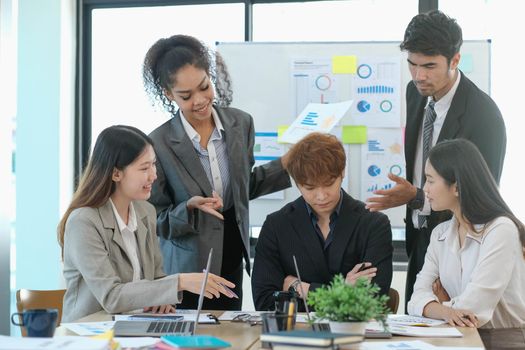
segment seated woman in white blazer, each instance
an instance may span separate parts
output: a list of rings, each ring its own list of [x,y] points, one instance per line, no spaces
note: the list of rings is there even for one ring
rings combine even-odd
[[[434,211],[451,210],[454,218],[439,225],[433,230],[423,267],[417,278],[412,297],[408,305],[408,314],[446,320],[450,325],[486,328],[522,328],[525,324],[525,261],[524,257],[525,227],[513,214],[502,198],[495,182],[483,158],[474,144],[466,140],[457,139],[439,143],[431,150],[425,167],[426,181],[424,189]]]
[[[155,155],[151,139],[138,129],[127,126],[112,126],[102,131],[97,140],[90,160],[71,202],[58,227],[58,239],[61,246],[64,262],[64,276],[67,288],[64,298],[63,311],[63,322],[70,322],[103,309],[109,313],[118,313],[138,309],[148,311],[166,313],[175,311],[173,305],[181,301],[181,290],[199,294],[204,273],[185,273],[166,276],[162,269],[163,264],[156,234],[156,212],[154,207],[146,201],[150,196],[152,184],[156,178]],[[233,288],[234,284],[210,272],[205,294],[208,298],[219,297],[221,293],[229,297],[233,297],[221,284]]]

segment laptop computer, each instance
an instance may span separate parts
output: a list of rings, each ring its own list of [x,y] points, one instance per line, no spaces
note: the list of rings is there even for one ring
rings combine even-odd
[[[317,331],[330,331],[329,323],[325,323],[313,322],[311,321],[309,308],[307,302],[307,296],[304,292],[302,288],[302,282],[295,255],[292,255],[296,274],[299,281],[299,286],[300,290],[301,298],[304,304],[305,309],[308,322],[312,326],[312,330]]]
[[[205,274],[201,287],[198,301],[198,305],[195,320],[171,320],[161,321],[157,320],[147,321],[116,321],[114,327],[114,335],[118,337],[129,336],[140,336],[159,337],[165,335],[170,335],[187,336],[195,334],[197,327],[199,318],[202,308],[207,280],[213,254],[213,248],[211,248],[209,254],[206,267]]]

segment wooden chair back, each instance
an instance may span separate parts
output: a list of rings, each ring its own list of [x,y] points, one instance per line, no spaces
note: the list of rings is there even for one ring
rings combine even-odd
[[[63,305],[63,299],[66,289],[56,290],[35,290],[21,289],[16,291],[16,301],[17,309],[19,313],[29,309],[39,309],[54,308],[58,309],[57,328],[60,324]],[[28,336],[25,327],[21,327],[22,336]],[[23,320],[19,320],[20,324]]]
[[[387,305],[392,313],[396,314],[399,306],[399,300],[400,300],[398,291],[395,289],[390,287],[388,295],[389,296],[389,300],[387,303]]]

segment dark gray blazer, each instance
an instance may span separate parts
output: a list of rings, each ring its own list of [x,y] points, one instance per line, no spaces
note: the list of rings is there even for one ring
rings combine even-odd
[[[178,275],[165,277],[162,267],[162,259],[155,230],[155,211],[152,205],[144,201],[133,201],[137,219],[137,229],[136,233],[138,254],[142,269],[143,280],[133,282],[133,268],[127,255],[122,237],[110,201],[99,208],[84,207],[74,210],[67,220],[64,238],[64,267],[63,272],[67,288],[64,298],[62,322],[72,322],[90,314],[103,310],[109,313],[118,313],[150,306],[179,303],[181,296],[178,292]]]
[[[151,133],[157,158],[157,181],[153,184],[152,195],[149,201],[156,206],[157,214],[157,229],[164,258],[164,267],[167,274],[201,271],[206,264],[209,249],[214,247],[214,258],[211,265],[211,272],[219,275],[221,271],[224,230],[224,222],[215,217],[197,210],[189,212],[186,207],[187,200],[195,195],[208,197],[212,197],[212,188],[192,143],[184,130],[181,120],[181,116],[178,111],[172,119],[161,125]],[[260,196],[287,188],[291,185],[289,176],[283,168],[279,159],[254,168],[253,148],[254,144],[254,129],[252,116],[242,111],[234,108],[214,107],[223,125],[229,160],[231,189],[238,227],[242,237],[247,271],[250,271],[249,248],[249,200]]]

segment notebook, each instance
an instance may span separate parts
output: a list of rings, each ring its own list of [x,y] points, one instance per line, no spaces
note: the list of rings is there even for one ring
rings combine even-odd
[[[322,347],[362,342],[364,337],[358,334],[343,334],[319,331],[297,330],[290,331],[282,331],[266,333],[261,334],[260,340],[264,342],[268,342],[280,344],[298,345],[305,346],[318,346]]]
[[[185,321],[176,320],[158,321],[160,320],[142,321],[116,321],[114,327],[114,334],[116,337],[133,336],[154,336],[159,337],[165,335],[171,335],[186,336],[195,334],[204,299],[204,293],[213,254],[213,248],[211,248],[209,254],[204,278],[202,283],[198,301],[198,306],[195,320],[183,320]]]
[[[212,336],[206,335],[196,335],[191,337],[181,336],[162,336],[161,341],[174,347],[179,348],[188,348],[197,349],[201,348],[206,349],[215,349],[229,347],[231,346],[231,344],[220,339]]]

